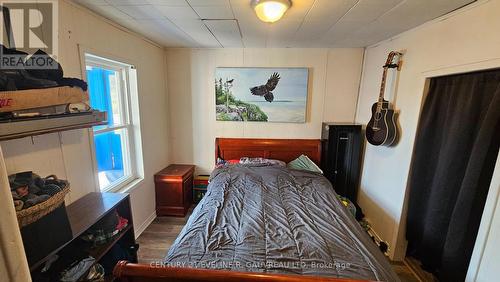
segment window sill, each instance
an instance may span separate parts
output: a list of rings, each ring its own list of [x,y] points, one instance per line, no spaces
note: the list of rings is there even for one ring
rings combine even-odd
[[[143,184],[144,180],[144,178],[139,178],[135,179],[122,186],[116,187],[115,189],[111,189],[108,191],[106,192],[117,193],[130,193],[137,188]]]

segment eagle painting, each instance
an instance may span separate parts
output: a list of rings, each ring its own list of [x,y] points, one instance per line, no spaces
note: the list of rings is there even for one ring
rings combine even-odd
[[[260,96],[264,96],[265,100],[269,102],[271,102],[274,100],[274,96],[272,92],[276,87],[280,79],[280,75],[276,72],[271,75],[266,84],[264,85],[257,86],[250,88],[252,95]]]

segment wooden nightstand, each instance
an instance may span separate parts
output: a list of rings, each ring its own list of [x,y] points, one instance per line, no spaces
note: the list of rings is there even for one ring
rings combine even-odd
[[[195,165],[184,165],[172,164],[155,175],[156,205],[156,212],[158,216],[185,216],[192,203],[192,198],[193,176]]]

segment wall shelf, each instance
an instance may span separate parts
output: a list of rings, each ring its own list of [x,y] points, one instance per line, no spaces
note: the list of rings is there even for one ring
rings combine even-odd
[[[107,124],[107,119],[106,112],[93,111],[91,112],[69,114],[65,114],[33,118],[29,118],[0,122],[0,141],[8,140],[26,137],[70,130],[88,128],[94,126]]]
[[[132,218],[129,195],[125,193],[100,193],[94,192],[88,194],[76,201],[66,207],[66,211],[72,235],[64,244],[62,244],[44,257],[30,265],[33,280],[36,281],[41,277],[47,277],[40,273],[40,269],[49,258],[56,254],[59,254],[59,260],[65,262],[50,270],[55,273],[59,273],[65,268],[70,265],[72,261],[67,261],[67,254],[71,254],[80,253],[84,256],[91,256],[95,258],[93,265],[99,262],[112,248],[115,244],[123,244],[123,246],[135,246],[135,236]],[[81,235],[86,233],[92,226],[108,215],[116,211],[121,217],[128,219],[128,225],[105,244],[92,248],[92,244],[81,239]],[[134,253],[133,261],[137,262],[137,258]],[[88,274],[86,272],[82,275]]]

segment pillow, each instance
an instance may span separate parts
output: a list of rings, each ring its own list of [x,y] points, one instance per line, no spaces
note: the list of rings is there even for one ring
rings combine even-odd
[[[274,165],[286,167],[286,163],[282,161],[274,159],[261,158],[261,157],[254,158],[246,157],[241,157],[239,163],[242,164],[255,164]]]
[[[216,163],[216,168],[220,168],[231,164],[237,164],[241,161],[239,160],[226,160],[219,158],[217,158]]]
[[[323,171],[311,160],[306,156],[304,155],[299,156],[299,157],[292,161],[287,164],[287,167],[291,169],[304,170],[315,172],[323,174]]]

